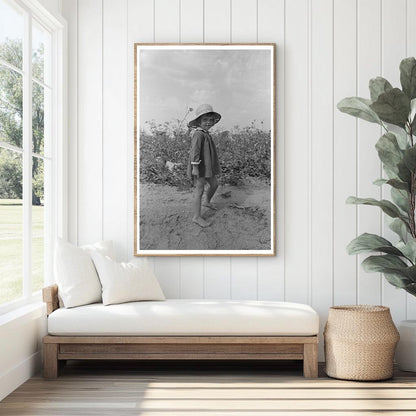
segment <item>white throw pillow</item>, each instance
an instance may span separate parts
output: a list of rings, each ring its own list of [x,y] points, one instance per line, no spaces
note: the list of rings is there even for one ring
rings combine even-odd
[[[131,263],[119,263],[113,260],[109,256],[105,256],[95,251],[91,255],[97,270],[102,287],[102,294],[103,304],[106,305],[137,301],[152,300],[165,300],[165,297],[153,272],[147,264],[136,265]]]
[[[95,252],[101,252],[112,257],[112,242],[100,242],[92,245],[81,247],[77,247],[59,238],[56,243],[55,256],[55,276],[59,294],[62,299],[64,306],[68,308],[99,302],[101,302],[101,294],[102,288],[93,262],[90,253]]]

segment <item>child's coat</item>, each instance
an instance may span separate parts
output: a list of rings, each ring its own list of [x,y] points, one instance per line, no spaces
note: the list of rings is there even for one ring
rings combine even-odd
[[[216,147],[210,134],[206,131],[199,127],[191,132],[191,143],[190,156],[188,166],[188,176],[192,178],[192,166],[197,165],[199,169],[199,177],[209,178],[219,174],[220,172],[220,167]]]

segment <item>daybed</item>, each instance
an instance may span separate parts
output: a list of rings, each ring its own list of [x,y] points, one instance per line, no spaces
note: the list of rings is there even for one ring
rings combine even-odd
[[[59,366],[69,359],[132,359],[136,360],[157,359],[185,359],[189,360],[202,359],[230,360],[234,359],[263,360],[303,360],[303,369],[305,378],[316,378],[318,373],[317,352],[319,321],[317,313],[307,305],[286,302],[219,300],[177,300],[134,302],[104,306],[101,302],[72,308],[59,308],[58,287],[54,285],[43,289],[43,299],[47,303],[48,323],[48,335],[44,337],[44,378],[57,378]]]

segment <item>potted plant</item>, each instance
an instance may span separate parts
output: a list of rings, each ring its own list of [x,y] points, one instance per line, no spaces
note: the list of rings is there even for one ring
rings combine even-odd
[[[391,192],[391,200],[369,198],[349,197],[346,203],[378,206],[389,218],[389,227],[398,237],[398,242],[394,244],[383,237],[375,234],[365,233],[352,240],[347,247],[348,254],[373,253],[362,262],[363,269],[368,272],[381,272],[389,283],[416,296],[416,224],[415,215],[416,193],[416,58],[403,59],[400,64],[400,76],[401,88],[394,88],[386,79],[379,77],[369,80],[370,98],[350,97],[341,100],[337,106],[340,111],[373,123],[379,124],[383,130],[383,134],[376,143],[376,148],[384,170],[385,178],[378,179],[373,183],[378,186],[389,185]],[[416,321],[405,321],[400,324],[401,341],[396,355],[401,369],[416,371]]]

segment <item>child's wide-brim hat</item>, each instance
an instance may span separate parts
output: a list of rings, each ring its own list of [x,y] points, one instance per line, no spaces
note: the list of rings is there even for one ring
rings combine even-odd
[[[202,116],[204,115],[211,114],[215,117],[214,124],[218,123],[221,119],[221,115],[213,110],[212,106],[208,104],[201,104],[195,111],[195,118],[188,123],[188,127],[198,127],[199,125],[198,119]]]

